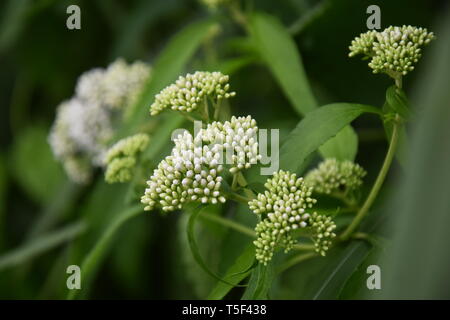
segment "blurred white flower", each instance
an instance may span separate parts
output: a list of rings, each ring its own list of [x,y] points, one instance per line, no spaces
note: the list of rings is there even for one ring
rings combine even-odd
[[[102,166],[104,162],[104,156],[115,130],[115,126],[120,122],[120,118],[127,107],[132,103],[141,90],[150,73],[150,67],[140,61],[129,65],[122,59],[118,59],[106,69],[96,68],[84,73],[79,77],[76,87],[74,97],[58,106],[56,118],[49,136],[49,141],[55,155],[63,164],[70,178],[75,181],[88,182],[87,174],[83,175],[85,179],[79,179],[76,175],[83,167],[86,172],[92,170],[91,166]],[[78,165],[79,159],[83,159],[83,165]]]

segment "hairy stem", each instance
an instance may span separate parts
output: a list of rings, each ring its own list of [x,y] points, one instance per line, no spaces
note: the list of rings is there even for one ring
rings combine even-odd
[[[388,151],[381,169],[371,190],[366,200],[361,208],[358,212],[354,219],[341,236],[341,240],[348,240],[352,234],[359,225],[362,220],[366,215],[377,196],[385,179],[393,160],[398,143],[400,124],[397,114],[396,119],[393,127],[393,131]]]

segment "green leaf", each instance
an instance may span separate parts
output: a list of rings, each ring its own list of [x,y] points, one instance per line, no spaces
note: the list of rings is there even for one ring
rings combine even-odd
[[[324,144],[319,148],[321,153],[324,158],[335,158],[338,160],[348,160],[353,161],[356,157],[358,146],[358,138],[355,132],[351,126],[345,126],[336,136],[330,139]]]
[[[172,0],[158,1],[157,2],[144,0],[140,0],[135,5],[133,9],[119,26],[112,54],[113,59],[124,56],[128,56],[138,47],[140,42],[144,35],[146,30],[150,30],[158,20],[160,18],[172,10],[176,5],[176,1]]]
[[[351,276],[346,282],[340,291],[339,295],[339,299],[362,299],[366,298],[369,291],[367,287],[367,278],[370,276],[367,273],[367,267],[371,265],[379,265],[382,271],[384,269],[382,265],[380,265],[380,259],[381,249],[376,247],[371,248],[366,257],[360,264],[356,269]],[[376,294],[377,292],[380,293],[379,290],[375,290],[372,294]]]
[[[367,257],[369,250],[367,243],[361,242],[352,242],[345,249],[332,260],[328,260],[328,266],[324,272],[319,275],[316,284],[319,284],[314,289],[310,298],[314,300],[331,299],[336,299],[338,296],[341,289],[352,275],[360,264],[362,260]]]
[[[158,57],[153,67],[151,76],[136,104],[131,108],[129,120],[127,121],[126,130],[121,136],[126,136],[133,132],[140,123],[149,117],[149,108],[154,99],[154,96],[161,90],[172,82],[183,73],[186,65],[197,50],[209,32],[214,23],[212,19],[207,19],[190,24],[173,37]]]
[[[317,103],[312,92],[305,73],[300,55],[292,38],[281,23],[273,17],[269,15],[261,13],[256,13],[250,19],[252,35],[254,38],[260,54],[277,81],[296,110],[300,115],[304,115],[317,107]]]
[[[313,94],[303,67],[302,60],[295,43],[291,36],[282,24],[275,18],[265,14],[257,13],[252,16],[251,20],[251,27],[252,35],[259,50],[259,53],[277,81],[296,111],[300,116],[304,116],[318,107],[318,104]],[[335,137],[322,146],[319,150],[324,158],[333,158],[353,160],[356,154],[357,148],[357,136],[351,127],[348,127]]]
[[[115,220],[110,223],[107,228],[91,250],[86,256],[83,261],[81,266],[81,270],[83,270],[84,284],[83,289],[87,288],[91,279],[92,281],[93,273],[98,267],[103,258],[106,254],[114,237],[121,226],[130,219],[134,217],[143,212],[143,209],[141,205],[137,205],[126,210],[118,215]],[[81,290],[73,290],[69,292],[67,299],[74,299]]]
[[[20,247],[4,254],[0,256],[0,270],[16,266],[21,264],[36,256],[45,252],[81,234],[86,229],[86,225],[82,222],[76,222],[58,230],[39,237],[31,242],[27,243]]]
[[[272,261],[265,266],[259,262],[253,270],[248,286],[242,297],[242,300],[259,300],[268,299],[268,293],[271,287],[274,275],[273,265]]]
[[[255,260],[255,250],[253,244],[249,244],[242,253],[231,266],[230,266],[225,275],[224,278],[227,282],[238,284],[249,275],[250,272]],[[216,300],[223,299],[234,286],[231,286],[223,282],[219,281],[209,294],[207,298],[211,300]]]
[[[40,203],[46,203],[53,198],[58,191],[65,178],[64,174],[61,168],[54,158],[47,140],[48,129],[40,126],[26,128],[21,132],[14,144],[10,160],[10,164],[14,178],[27,193],[36,201]]]
[[[404,119],[408,119],[410,115],[409,106],[408,100],[405,93],[399,88],[394,85],[388,88],[386,92],[386,100],[387,106],[386,111],[388,111],[400,114]]]
[[[202,210],[208,207],[204,205],[200,205],[192,212],[189,218],[187,229],[187,233],[189,245],[194,258],[200,267],[209,275],[217,280],[233,287],[238,285],[225,280],[219,276],[207,266],[202,257],[199,250],[197,243],[195,239],[195,230],[194,230],[196,222]]]
[[[334,136],[353,120],[364,113],[368,113],[381,114],[380,110],[374,107],[366,105],[345,103],[335,103],[320,108],[308,114],[289,135],[283,144],[280,151],[280,168],[284,170],[288,170],[292,172],[298,172],[306,158],[313,152],[318,149],[321,145]]]

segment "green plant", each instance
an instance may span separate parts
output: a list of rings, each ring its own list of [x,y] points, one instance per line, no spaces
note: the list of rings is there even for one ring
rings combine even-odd
[[[275,297],[334,298],[351,296],[356,281],[361,282],[362,265],[376,258],[389,241],[378,232],[381,216],[378,206],[389,189],[384,184],[395,158],[404,167],[409,163],[403,152],[408,145],[406,125],[412,118],[408,97],[403,90],[404,77],[412,72],[434,35],[426,29],[409,26],[389,27],[382,31],[368,31],[355,38],[349,46],[349,57],[361,55],[373,73],[385,73],[394,83],[386,89],[384,106],[348,102],[326,103],[326,90],[307,76],[294,37],[331,6],[331,1],[324,1],[288,28],[275,17],[249,6],[242,9],[238,0],[204,1],[209,17],[186,26],[165,44],[165,48],[151,64],[117,59],[104,69],[94,68],[79,77],[73,97],[60,104],[48,138],[54,156],[62,165],[71,181],[61,193],[60,202],[48,207],[22,246],[0,257],[0,270],[27,263],[35,256],[68,241],[70,245],[54,264],[55,274],[66,263],[81,265],[84,289],[67,293],[69,299],[89,297],[104,263],[112,263],[124,287],[138,286],[144,269],[138,256],[150,247],[176,261],[170,268],[174,286],[191,285],[188,297],[263,299]],[[356,133],[353,121],[361,117],[368,118],[384,129],[382,137],[389,143],[383,160],[378,162],[381,151],[368,162],[361,155],[361,132]],[[14,173],[34,198],[45,204],[50,202],[62,177],[59,173],[48,192],[39,191],[44,177],[17,169]],[[33,149],[20,146],[14,159],[23,164]],[[42,135],[28,135],[22,144],[40,146],[43,142]],[[52,231],[61,222],[75,217],[75,222]],[[268,176],[261,170],[274,167]],[[268,104],[274,109],[265,115]],[[278,118],[281,108],[287,114]],[[342,75],[339,81],[350,80]],[[348,60],[348,65],[359,65]]]

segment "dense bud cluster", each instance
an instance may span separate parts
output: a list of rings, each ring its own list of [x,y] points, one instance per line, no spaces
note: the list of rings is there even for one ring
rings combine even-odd
[[[252,165],[257,163],[261,158],[258,148],[257,135],[258,128],[255,120],[250,117],[252,116],[242,117],[235,117],[233,116],[230,121],[223,122],[213,122],[212,124],[208,124],[207,128],[201,131],[201,135],[204,142],[221,145],[223,150],[222,163],[231,164],[230,172],[235,173],[238,171],[249,168]]]
[[[194,201],[213,204],[226,201],[219,191],[221,185],[224,163],[231,164],[230,171],[233,173],[249,167],[260,159],[256,137],[258,128],[255,120],[249,116],[245,117],[234,117],[229,121],[223,122],[214,122],[199,131],[195,137],[186,131],[174,140],[175,144],[171,154],[162,161],[154,171],[148,182],[148,186],[141,200],[146,204],[146,210],[153,210],[158,203],[164,211],[171,211],[182,208],[183,204]]]
[[[198,71],[193,74],[188,74],[185,76],[180,76],[176,82],[163,89],[160,93],[156,95],[154,103],[151,105],[150,110],[151,115],[155,115],[167,108],[178,111],[186,112],[190,112],[197,109],[200,104],[209,98],[216,102],[222,99],[226,99],[234,96],[236,92],[229,92],[229,77],[219,72],[206,72]]]
[[[319,215],[315,211],[311,216],[308,222],[313,232],[312,238],[314,242],[315,250],[317,252],[324,257],[326,255],[326,251],[330,248],[332,243],[332,239],[336,237],[334,230],[337,228],[331,217],[323,215]]]
[[[120,140],[110,148],[106,154],[105,160],[106,166],[105,179],[108,183],[123,182],[131,180],[133,169],[137,161],[138,154],[145,150],[149,142],[149,138],[147,134],[140,133]]]
[[[385,73],[394,78],[402,77],[414,69],[415,62],[416,64],[421,56],[422,47],[428,44],[434,37],[433,32],[428,32],[426,28],[419,28],[405,25],[401,27],[390,26],[381,32],[371,31],[362,34],[353,40],[350,47],[350,57],[360,54],[370,57],[369,67],[372,68],[374,73]]]
[[[287,252],[292,246],[294,241],[288,233],[292,230],[307,227],[310,216],[310,214],[305,211],[316,203],[315,199],[311,198],[312,188],[305,184],[303,178],[299,178],[294,174],[280,170],[273,175],[265,184],[267,191],[263,194],[258,194],[256,199],[249,202],[250,209],[255,213],[262,216],[263,220],[256,225],[257,240],[253,241],[256,247],[256,257],[260,262],[265,264],[270,261],[277,246],[284,247]]]
[[[317,168],[310,171],[305,178],[306,183],[313,188],[314,192],[326,194],[330,194],[336,192],[349,192],[355,190],[363,184],[362,178],[366,175],[366,171],[359,165],[351,161],[339,161],[333,158],[331,159],[327,159],[320,163]]]
[[[94,166],[102,166],[107,147],[114,133],[114,123],[120,119],[123,109],[135,99],[149,75],[150,69],[146,64],[139,62],[128,65],[121,59],[114,61],[107,69],[98,68],[85,72],[78,80],[74,97],[58,106],[56,118],[49,136],[49,141],[56,157],[62,162],[67,173],[72,180],[79,183],[88,183]]]
[[[199,135],[194,139],[190,133],[186,131],[174,140],[175,145],[170,156],[166,157],[158,166],[154,171],[153,174],[147,182],[148,186],[140,201],[146,205],[145,210],[153,210],[158,203],[164,211],[171,211],[182,208],[183,204],[194,201],[198,201],[202,203],[210,203],[215,204],[219,202],[225,202],[225,198],[221,194],[219,190],[221,185],[222,179],[220,175],[224,167],[219,163],[220,151],[221,145],[210,146],[202,145],[201,137]]]

